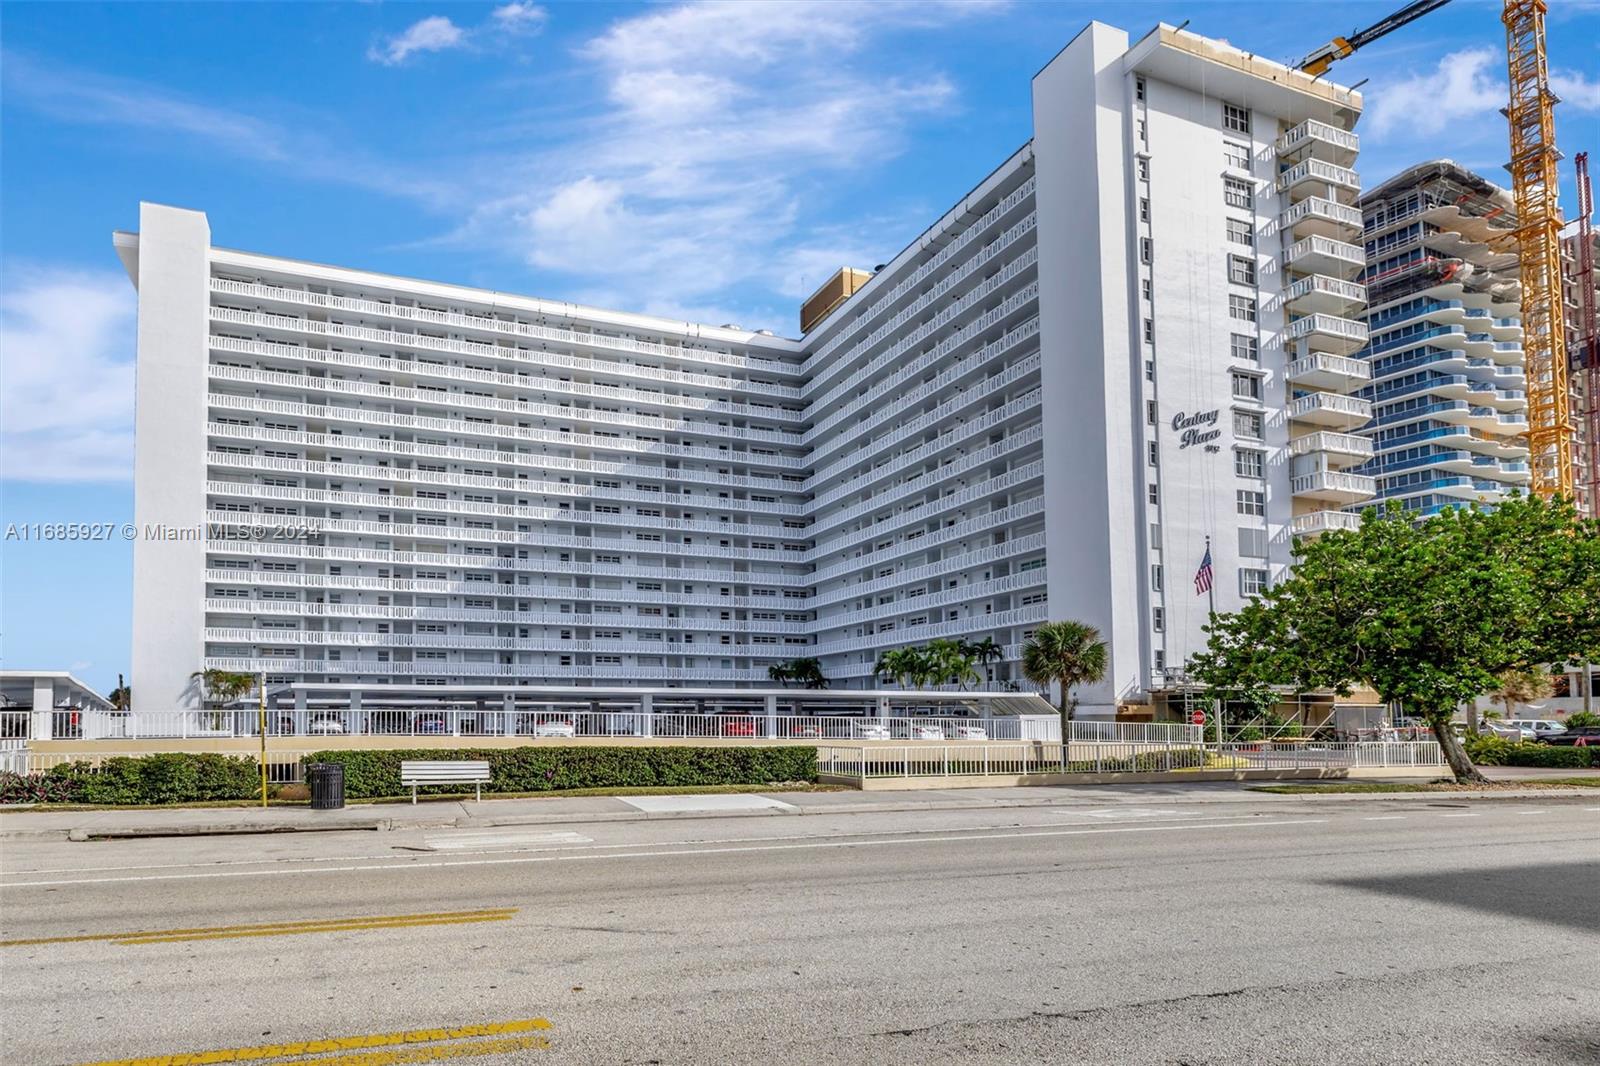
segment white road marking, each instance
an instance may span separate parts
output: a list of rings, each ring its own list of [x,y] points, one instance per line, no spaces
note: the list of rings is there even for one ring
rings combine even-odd
[[[1471,813],[1444,814],[1440,817],[1447,818],[1471,818],[1480,816],[1478,812],[1473,812]]]
[[[1374,816],[1366,817],[1362,820],[1371,821],[1402,820],[1405,816],[1403,815],[1391,815],[1387,816]]]
[[[1519,815],[1541,815],[1546,814],[1549,812],[1544,809],[1537,809],[1533,810],[1520,810],[1513,812]]]
[[[1106,829],[1074,829],[993,833],[980,836],[932,836],[875,840],[821,841],[710,848],[700,847],[618,854],[584,854],[575,849],[538,856],[465,860],[393,861],[349,866],[304,868],[290,871],[274,870],[237,871],[15,882],[0,884],[0,889],[155,881],[299,875],[338,872],[399,871],[442,867],[512,865],[574,861],[675,857],[772,851],[858,848],[977,840],[1157,832],[1179,832],[1216,829],[1259,828],[1326,823],[1329,819],[1298,819],[1290,820],[1235,822],[1172,826],[1128,826]]]
[[[591,843],[593,838],[569,831],[492,832],[428,834],[424,836],[424,842],[430,850],[469,850],[483,851],[499,849],[517,849],[527,845],[546,844],[578,844]]]
[[[651,813],[705,811],[750,810],[776,810],[793,811],[798,809],[794,805],[765,796],[753,794],[710,794],[706,795],[677,795],[618,797],[621,801],[639,810]]]

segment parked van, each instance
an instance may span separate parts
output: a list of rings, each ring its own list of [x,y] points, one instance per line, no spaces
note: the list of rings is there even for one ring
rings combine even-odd
[[[1536,720],[1521,719],[1510,720],[1504,724],[1521,728],[1526,738],[1528,729],[1532,731],[1533,739],[1543,740],[1551,737],[1558,736],[1566,732],[1566,727],[1558,721],[1552,720]]]

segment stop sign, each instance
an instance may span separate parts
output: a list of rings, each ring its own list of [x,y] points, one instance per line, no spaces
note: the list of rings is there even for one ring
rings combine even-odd
[[[1191,724],[1196,725],[1204,725],[1207,717],[1203,711],[1196,710],[1191,712],[1190,719]]]

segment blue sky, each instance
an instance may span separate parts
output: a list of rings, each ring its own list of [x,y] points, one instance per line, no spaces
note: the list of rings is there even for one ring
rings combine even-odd
[[[793,334],[798,302],[837,265],[885,262],[1029,136],[1030,77],[1092,17],[1140,34],[1165,20],[1284,62],[1380,17],[1400,3],[847,3],[575,4],[500,3],[0,4],[0,359],[0,524],[131,520],[133,293],[110,248],[111,231],[135,228],[141,198],[206,210],[218,245]],[[1408,163],[1446,155],[1503,182],[1504,35],[1497,4],[1459,0],[1335,67],[1336,81],[1367,81],[1361,169],[1369,186]],[[0,658],[8,668],[71,668],[104,690],[128,667],[131,547],[119,541],[79,544],[0,542]],[[1553,0],[1548,45],[1559,94],[1558,135],[1568,154],[1600,142],[1600,3]]]

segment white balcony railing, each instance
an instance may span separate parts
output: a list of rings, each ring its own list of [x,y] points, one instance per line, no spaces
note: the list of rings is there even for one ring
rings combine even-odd
[[[1295,535],[1313,536],[1335,530],[1347,530],[1359,528],[1361,520],[1359,515],[1333,510],[1323,510],[1293,517],[1290,528]]]

